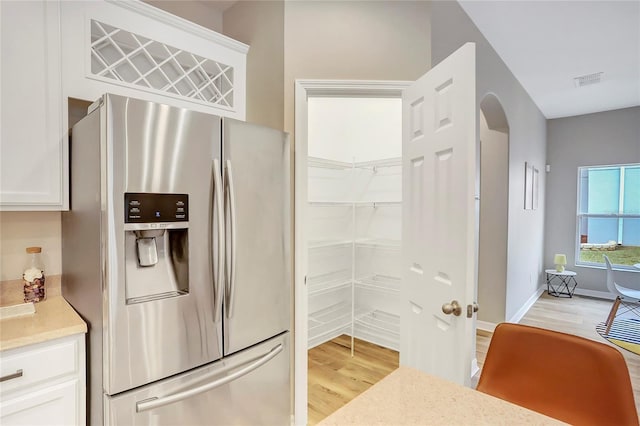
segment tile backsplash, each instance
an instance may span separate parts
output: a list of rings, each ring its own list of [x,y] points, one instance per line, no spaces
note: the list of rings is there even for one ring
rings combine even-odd
[[[27,261],[26,247],[33,246],[42,246],[42,258],[47,276],[61,274],[61,212],[0,212],[0,281],[21,279],[23,271]]]
[[[24,303],[23,282],[21,278],[16,280],[10,280],[0,281],[0,306],[6,306]],[[45,298],[47,298],[61,295],[61,275],[47,275],[45,282]]]

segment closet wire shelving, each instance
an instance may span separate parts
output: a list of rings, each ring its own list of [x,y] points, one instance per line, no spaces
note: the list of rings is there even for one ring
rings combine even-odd
[[[375,309],[360,308],[355,315],[354,327],[358,335],[362,337],[366,340],[386,347],[398,347],[399,343],[400,325],[400,317],[390,313]]]
[[[351,343],[351,355],[354,356],[354,337],[356,332],[367,340],[391,348],[399,348],[400,316],[369,307],[355,307],[355,287],[396,295],[400,292],[401,278],[389,275],[375,274],[359,277],[355,276],[356,249],[360,247],[398,251],[401,247],[400,240],[377,238],[356,238],[356,208],[371,208],[376,209],[380,207],[401,206],[401,200],[339,201],[333,200],[310,200],[308,205],[316,207],[347,207],[351,209],[353,234],[351,239],[326,239],[309,241],[307,246],[310,250],[351,245],[351,278],[341,274],[348,273],[348,269],[344,269],[309,277],[307,281],[309,296],[322,294],[351,286],[350,325],[337,325],[345,319],[345,309],[349,306],[349,302],[340,302],[315,312],[309,315],[309,335],[314,337],[310,338],[310,345],[314,347],[314,342],[322,343],[322,337],[345,331],[350,327]],[[370,170],[374,175],[382,169],[401,166],[401,158],[396,158],[356,163],[349,163],[313,157],[308,157],[308,166],[312,167],[336,170]]]
[[[308,325],[309,335],[312,336],[309,343],[314,346],[326,341],[325,337],[348,331],[350,325],[345,325],[346,320],[352,317],[353,313],[351,303],[344,301],[329,306],[313,313],[308,319]]]
[[[352,281],[351,272],[349,269],[344,268],[337,271],[334,271],[309,277],[307,280],[308,294],[313,295],[321,294],[345,287],[350,286]]]
[[[354,282],[355,285],[360,287],[377,290],[390,293],[400,293],[401,278],[393,276],[377,274],[372,274],[356,279]]]
[[[401,166],[401,158],[395,158],[373,161],[349,163],[315,157],[308,157],[308,166],[311,167],[339,170],[356,169],[371,170],[375,174],[381,169]],[[346,207],[353,208],[368,207],[373,208],[393,206],[401,206],[402,202],[399,200],[343,201],[329,200],[309,200],[309,205],[317,207]],[[355,243],[359,246],[378,247],[383,248],[396,249],[400,248],[400,240],[366,238],[364,239],[354,237]],[[317,248],[349,244],[352,240],[315,240],[308,243],[310,249]],[[355,223],[355,216],[353,220]]]

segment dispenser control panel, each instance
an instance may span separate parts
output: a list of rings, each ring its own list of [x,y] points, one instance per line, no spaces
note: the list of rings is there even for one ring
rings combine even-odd
[[[125,223],[146,223],[169,222],[184,222],[189,221],[188,194],[169,194],[147,193],[125,193]]]

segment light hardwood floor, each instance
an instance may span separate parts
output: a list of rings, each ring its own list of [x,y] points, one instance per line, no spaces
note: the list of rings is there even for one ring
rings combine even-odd
[[[398,367],[399,357],[398,352],[356,339],[354,358],[351,357],[350,344],[350,336],[343,335],[308,351],[308,425],[314,425],[341,407],[390,373]]]
[[[354,359],[350,355],[350,338],[344,335],[310,350],[308,354],[309,366],[308,398],[309,425],[314,425],[332,413],[398,367],[398,353],[394,351],[356,339],[356,350]],[[519,323],[573,334],[608,344],[594,329],[597,324],[605,320],[613,302],[609,301],[575,296],[570,299],[552,297],[545,293],[536,302]],[[640,356],[611,345],[620,351],[626,359],[635,395],[636,405],[640,414]],[[476,347],[478,363],[481,367],[484,362],[491,337],[478,335]],[[476,384],[480,373],[473,379]]]

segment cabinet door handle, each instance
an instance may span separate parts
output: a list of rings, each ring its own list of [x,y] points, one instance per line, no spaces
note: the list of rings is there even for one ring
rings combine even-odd
[[[2,382],[17,378],[22,377],[23,375],[23,371],[24,370],[20,369],[15,372],[16,373],[6,375],[1,377],[0,378],[0,382]]]

